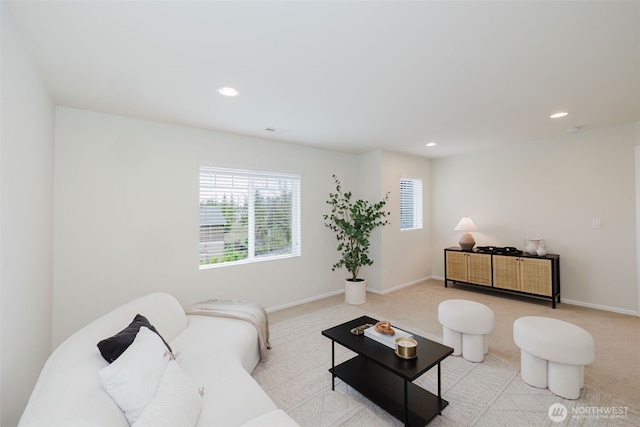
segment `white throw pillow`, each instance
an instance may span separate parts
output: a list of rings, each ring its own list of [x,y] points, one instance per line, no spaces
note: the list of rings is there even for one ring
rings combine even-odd
[[[195,383],[183,372],[176,361],[172,360],[168,364],[157,391],[155,399],[148,404],[136,422],[132,427],[192,427],[196,425],[202,408],[202,398]]]
[[[130,425],[134,423],[148,404],[153,400],[170,358],[165,355],[167,349],[161,338],[155,333],[145,327],[141,327],[133,342],[122,355],[109,365],[101,370],[99,375],[104,388],[123,411]]]

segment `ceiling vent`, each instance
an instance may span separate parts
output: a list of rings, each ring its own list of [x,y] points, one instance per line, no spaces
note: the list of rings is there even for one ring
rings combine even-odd
[[[277,133],[286,133],[289,131],[286,129],[278,128],[270,126],[269,126],[264,129],[267,131]]]

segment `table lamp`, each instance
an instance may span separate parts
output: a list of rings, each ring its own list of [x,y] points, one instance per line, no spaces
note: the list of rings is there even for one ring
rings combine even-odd
[[[453,230],[460,231],[464,231],[464,233],[461,237],[459,241],[459,245],[463,250],[467,251],[471,251],[475,243],[473,236],[468,231],[474,231],[478,229],[470,217],[464,216],[459,222]]]

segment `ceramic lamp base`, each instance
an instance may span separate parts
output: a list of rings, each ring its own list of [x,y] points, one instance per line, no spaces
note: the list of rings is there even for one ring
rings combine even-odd
[[[462,249],[463,250],[467,251],[471,251],[475,244],[476,243],[473,237],[470,233],[466,232],[461,237],[459,241],[459,245]]]

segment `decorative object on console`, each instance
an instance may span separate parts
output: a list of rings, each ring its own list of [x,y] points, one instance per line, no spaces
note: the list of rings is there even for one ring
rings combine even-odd
[[[544,240],[540,240],[540,241],[537,247],[537,251],[536,252],[538,256],[546,256],[548,252],[547,251],[547,246]]]
[[[464,233],[459,240],[459,244],[462,249],[466,251],[471,251],[476,242],[473,237],[468,231],[476,231],[477,227],[469,216],[464,216],[458,223],[454,229],[454,230],[459,231],[464,231]]]
[[[523,252],[515,247],[506,247],[502,248],[502,254],[515,255],[521,255]]]
[[[526,238],[525,241],[525,250],[531,255],[537,255],[537,252],[538,246],[542,240],[541,238]]]
[[[493,246],[479,246],[475,248],[477,252],[486,253],[495,253],[500,250],[503,249]]]
[[[522,255],[523,251],[518,249],[514,247],[506,247],[484,246],[477,246],[475,249],[476,252],[481,253],[491,254],[510,255]]]

